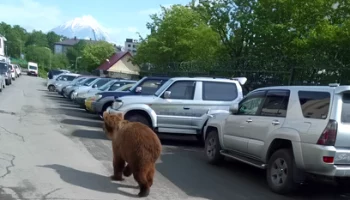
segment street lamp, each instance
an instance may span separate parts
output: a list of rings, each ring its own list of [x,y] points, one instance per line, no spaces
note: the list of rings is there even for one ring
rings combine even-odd
[[[43,47],[49,51],[49,67],[51,71],[51,49],[47,48],[49,47]]]
[[[75,70],[77,70],[77,61],[83,57],[80,56],[76,58],[75,66]]]

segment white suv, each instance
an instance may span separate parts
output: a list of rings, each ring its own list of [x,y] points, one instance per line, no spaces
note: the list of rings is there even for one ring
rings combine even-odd
[[[217,164],[225,157],[229,157],[256,167],[267,170],[267,182],[272,191],[283,194],[290,192],[309,175],[315,178],[330,178],[339,181],[350,178],[350,86],[340,86],[336,83],[329,86],[292,86],[270,87],[257,89],[251,92],[238,104],[233,104],[230,109],[231,113],[212,115],[204,130],[204,136],[206,140],[205,151],[210,163]]]
[[[125,96],[119,98],[114,102],[112,107],[108,108],[107,111],[117,113],[123,113],[128,121],[135,121],[142,122],[160,133],[168,133],[196,135],[199,140],[203,142],[202,131],[204,126],[208,119],[208,114],[222,112],[228,113],[230,105],[235,102],[239,102],[243,97],[243,90],[241,86],[248,80],[245,77],[229,79],[195,77],[191,78],[187,77],[179,77],[170,79],[157,90],[154,95],[144,96],[141,95]],[[152,86],[146,87],[157,87],[156,85]]]

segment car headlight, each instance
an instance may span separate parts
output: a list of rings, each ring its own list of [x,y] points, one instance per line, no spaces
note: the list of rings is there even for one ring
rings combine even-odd
[[[118,100],[117,100],[112,104],[112,108],[116,110],[117,110],[122,107],[123,103],[122,101]]]

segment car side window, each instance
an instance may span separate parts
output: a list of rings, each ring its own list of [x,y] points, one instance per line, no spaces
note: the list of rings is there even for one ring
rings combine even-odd
[[[299,91],[298,94],[299,98],[299,102],[302,110],[303,115],[305,118],[322,119],[326,119],[328,115],[329,112],[330,98],[331,97],[329,92],[308,91]]]
[[[260,114],[262,116],[284,117],[286,117],[287,109],[289,101],[290,91],[288,90],[271,90],[267,92],[266,98],[262,107]]]
[[[141,94],[144,95],[153,95],[159,88],[162,84],[162,80],[149,80],[145,81],[139,86],[143,88],[142,89]]]
[[[67,80],[69,81],[73,81],[75,78],[75,76],[67,76]]]
[[[203,86],[202,99],[206,101],[232,101],[236,99],[238,95],[237,87],[235,83],[224,82],[204,81],[203,82]]]
[[[239,103],[239,109],[236,115],[257,115],[259,110],[264,102],[265,96],[266,91],[256,91],[258,92],[253,92],[251,93]]]
[[[169,100],[170,99],[175,99],[188,100],[192,100],[194,96],[195,86],[195,81],[177,81],[173,83],[166,91],[170,91],[171,92]]]

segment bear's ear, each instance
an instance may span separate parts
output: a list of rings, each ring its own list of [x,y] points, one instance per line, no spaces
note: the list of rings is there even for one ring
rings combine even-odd
[[[108,118],[109,114],[107,111],[104,111],[103,114],[103,119],[104,119]]]

